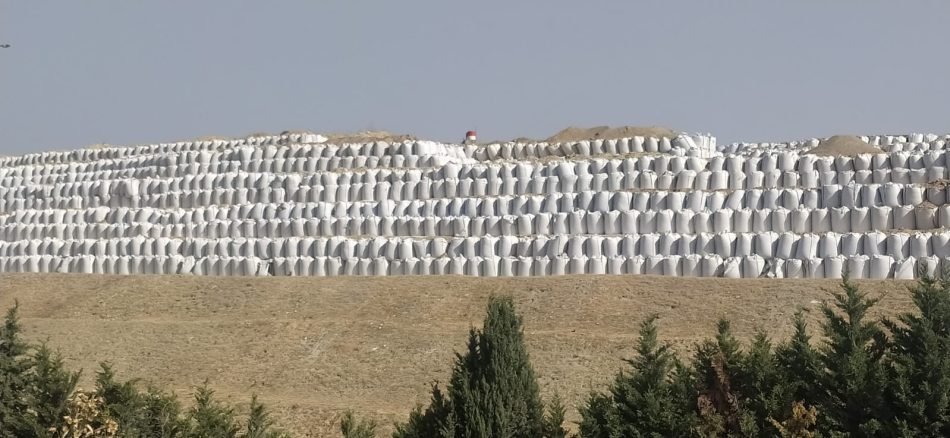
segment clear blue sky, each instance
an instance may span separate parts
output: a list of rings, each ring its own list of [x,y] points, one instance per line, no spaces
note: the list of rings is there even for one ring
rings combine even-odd
[[[477,128],[481,139],[509,139],[519,136],[544,137],[568,125],[664,125],[691,132],[711,132],[724,141],[780,140],[845,133],[950,132],[950,1],[843,1],[554,1],[432,1],[88,0],[82,1],[0,0],[0,40],[14,47],[0,50],[0,154],[69,149],[95,143],[132,144],[187,139],[205,135],[235,136],[292,129],[339,131],[383,129],[442,140],[458,140],[467,129]]]

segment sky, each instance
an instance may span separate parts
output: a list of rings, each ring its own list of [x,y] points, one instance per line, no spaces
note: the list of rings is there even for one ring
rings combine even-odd
[[[567,126],[624,125],[660,125],[687,132],[713,133],[721,141],[778,141],[843,134],[950,133],[950,0],[647,1],[473,0],[392,1],[248,0],[0,0],[0,42],[12,45],[0,51],[0,155],[80,148],[94,143],[142,144],[184,140],[211,135],[235,137],[257,132],[296,130],[336,132],[383,129],[441,141],[459,141],[466,130],[477,129],[481,140],[506,140],[521,136],[543,138]]]

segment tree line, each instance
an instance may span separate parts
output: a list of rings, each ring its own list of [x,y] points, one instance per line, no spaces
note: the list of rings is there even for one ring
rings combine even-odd
[[[556,395],[544,401],[524,341],[523,324],[510,296],[491,296],[482,328],[471,328],[466,347],[455,355],[451,376],[444,386],[433,384],[428,404],[416,407],[405,421],[395,425],[394,438],[440,437],[581,438],[675,437],[950,437],[950,277],[922,277],[909,289],[915,309],[890,318],[872,318],[870,311],[878,302],[845,277],[830,301],[822,304],[818,334],[813,340],[802,312],[796,312],[792,337],[775,343],[762,328],[745,344],[735,337],[727,320],[718,321],[715,332],[686,355],[677,355],[671,345],[659,339],[659,318],[654,314],[640,323],[636,351],[604,390],[593,392],[577,407],[581,418],[571,434],[565,426],[565,407]],[[118,381],[108,364],[98,370],[94,391],[77,391],[78,373],[67,370],[61,357],[44,345],[30,345],[21,339],[16,306],[9,311],[0,332],[0,437],[64,437],[273,438],[290,436],[278,429],[265,407],[252,396],[249,414],[237,415],[235,408],[216,400],[207,385],[198,388],[188,409],[172,394],[136,381]],[[340,421],[340,433],[347,438],[377,437],[377,425],[347,412]]]

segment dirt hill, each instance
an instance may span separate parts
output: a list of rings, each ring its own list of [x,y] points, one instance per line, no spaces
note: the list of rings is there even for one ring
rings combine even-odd
[[[661,337],[674,342],[683,351],[712,331],[718,317],[730,318],[738,335],[747,339],[756,327],[763,327],[780,336],[788,336],[792,313],[801,306],[814,319],[818,305],[838,283],[834,280],[764,280],[685,279],[643,276],[583,276],[511,279],[452,277],[380,278],[221,278],[181,276],[1,275],[0,304],[5,310],[19,300],[27,337],[46,341],[63,352],[71,366],[84,368],[83,388],[89,388],[99,360],[109,358],[122,377],[139,377],[175,391],[188,400],[192,388],[207,379],[220,396],[245,405],[251,393],[257,393],[296,436],[338,436],[336,421],[345,409],[379,420],[385,433],[394,421],[403,421],[413,405],[427,402],[429,383],[447,380],[454,352],[462,349],[471,324],[480,324],[488,295],[512,294],[526,325],[526,338],[545,395],[558,391],[570,408],[569,421],[577,421],[576,407],[593,388],[601,388],[631,355],[638,323],[651,313],[659,313]],[[868,291],[885,297],[878,309],[891,313],[911,308],[905,281],[860,282]]]

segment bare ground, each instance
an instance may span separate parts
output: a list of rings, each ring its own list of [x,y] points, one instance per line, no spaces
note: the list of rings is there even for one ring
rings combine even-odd
[[[660,336],[676,344],[683,354],[712,331],[717,318],[729,317],[738,336],[748,338],[756,327],[764,327],[779,338],[790,334],[790,319],[796,308],[805,308],[814,328],[818,305],[838,285],[835,280],[699,279],[641,276],[577,276],[515,279],[452,277],[243,278],[239,277],[42,275],[0,275],[0,305],[5,309],[19,301],[27,338],[47,341],[64,354],[71,366],[84,368],[83,387],[89,388],[99,361],[108,358],[123,378],[137,377],[175,391],[187,401],[193,387],[207,380],[222,398],[244,405],[254,392],[272,409],[282,425],[299,436],[338,436],[336,422],[346,408],[379,421],[387,433],[394,421],[402,421],[414,405],[427,402],[430,382],[447,380],[454,352],[463,348],[469,327],[480,324],[489,294],[511,294],[524,318],[526,338],[544,395],[558,391],[570,408],[569,420],[577,421],[576,407],[592,389],[601,389],[632,354],[638,323],[651,313],[660,314]],[[891,315],[911,308],[906,281],[862,281],[863,289],[883,298],[877,313]]]

